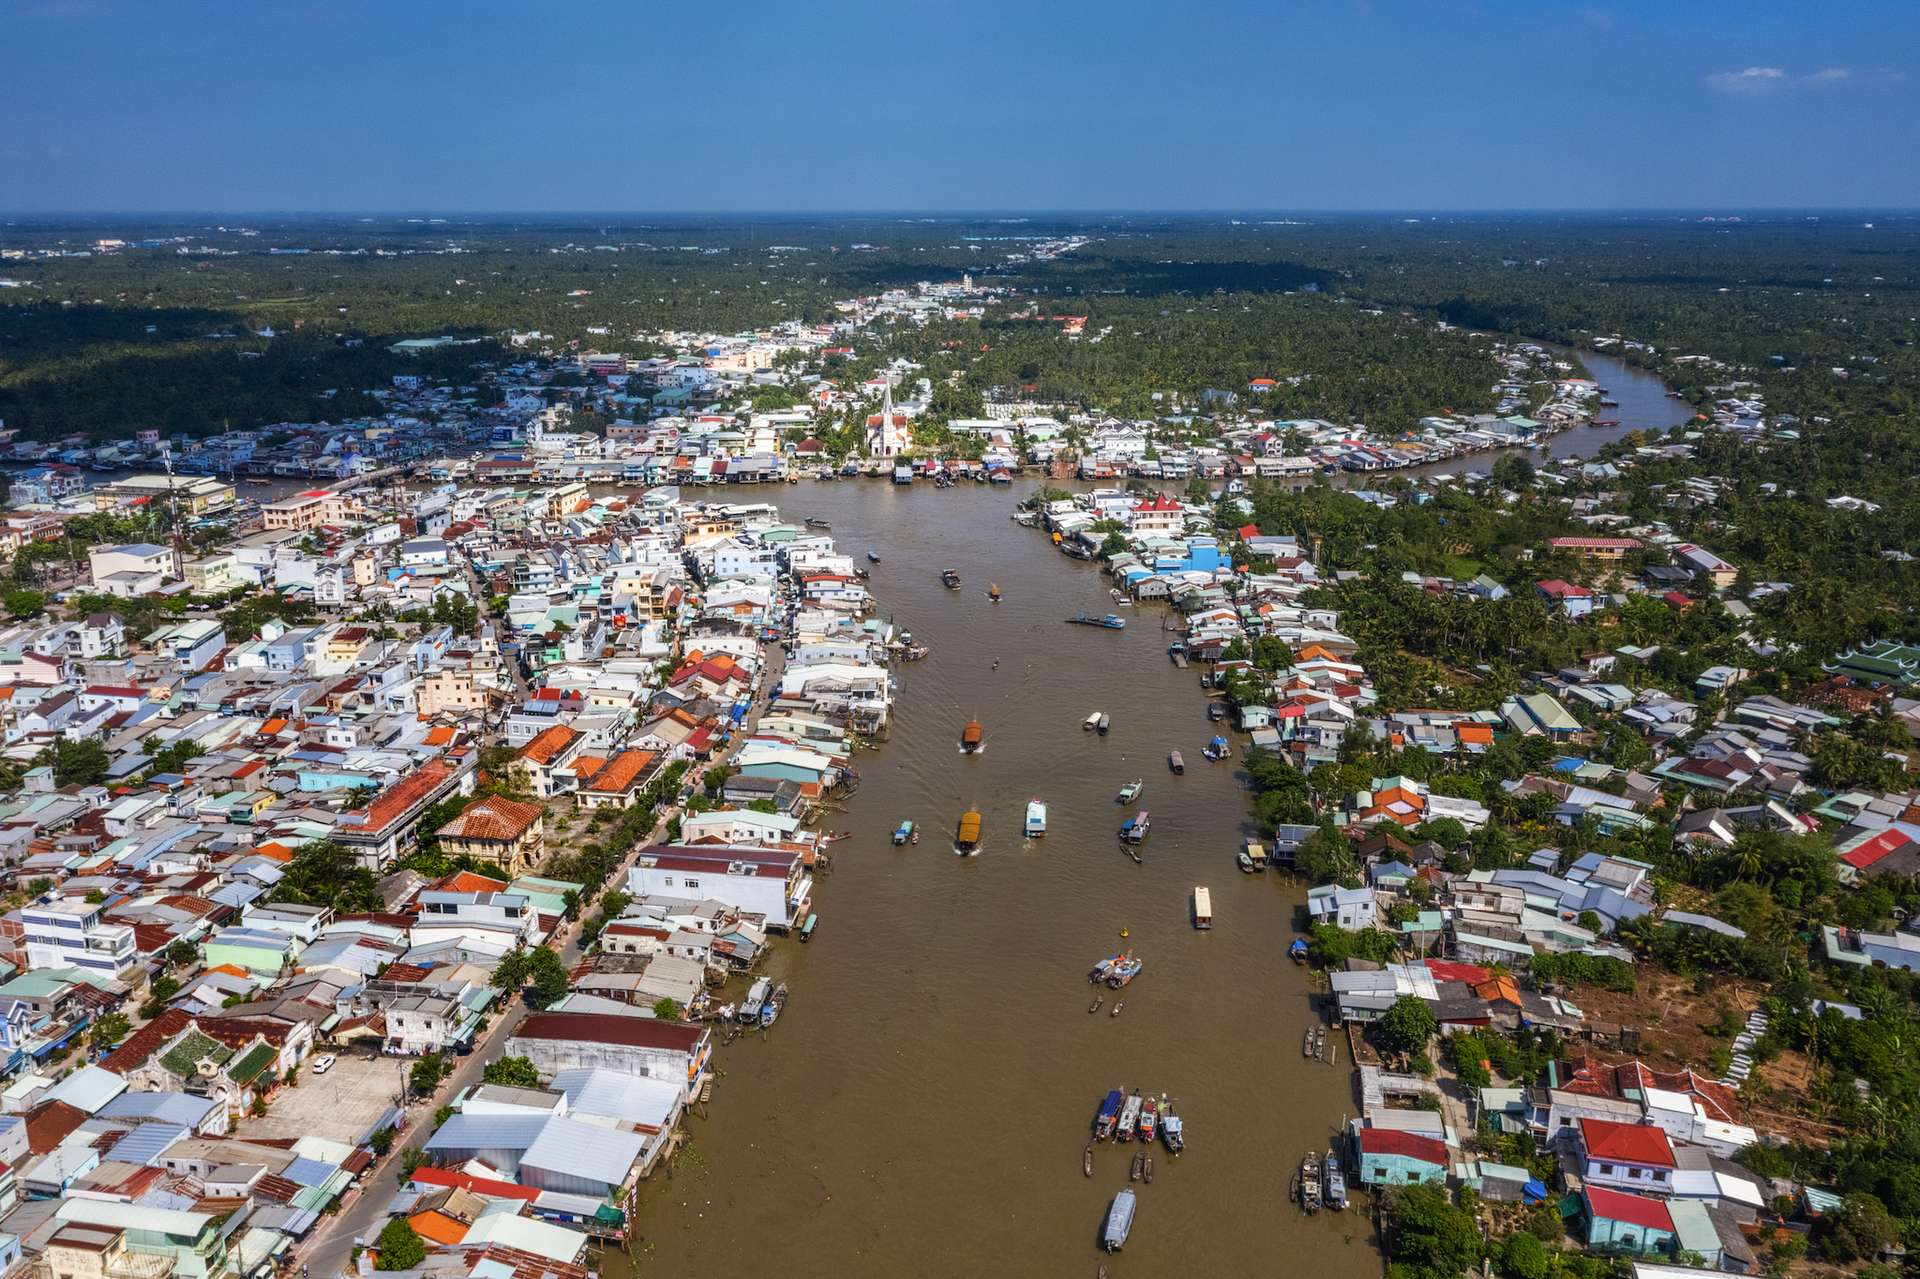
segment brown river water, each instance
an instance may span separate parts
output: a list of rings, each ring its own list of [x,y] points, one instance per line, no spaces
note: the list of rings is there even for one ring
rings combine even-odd
[[[1125,608],[1126,631],[1063,625],[1073,613],[1114,611],[1103,577],[1008,518],[1032,484],[1000,488],[808,482],[765,493],[791,518],[823,516],[848,554],[880,553],[871,584],[880,605],[934,651],[903,667],[892,739],[857,758],[861,787],[824,825],[854,831],[816,892],[816,939],[777,945],[770,972],[792,983],[792,1005],[765,1040],[751,1036],[721,1050],[709,1116],[690,1119],[693,1141],[673,1173],[642,1189],[632,1270],[640,1274],[772,1270],[793,1275],[1095,1275],[1101,1224],[1137,1146],[1099,1145],[1092,1179],[1080,1164],[1096,1107],[1110,1087],[1169,1094],[1186,1123],[1187,1153],[1174,1160],[1159,1146],[1125,1252],[1107,1260],[1112,1276],[1289,1272],[1333,1279],[1380,1272],[1364,1210],[1305,1219],[1286,1201],[1291,1174],[1307,1149],[1323,1149],[1355,1103],[1343,1042],[1337,1067],[1303,1059],[1300,1041],[1312,1014],[1304,974],[1284,957],[1303,889],[1278,874],[1242,875],[1234,855],[1250,830],[1237,760],[1209,765],[1200,752],[1212,733],[1197,672],[1171,666],[1158,607]],[[1124,943],[1145,959],[1143,975],[1093,1016],[1087,969]],[[1153,823],[1138,866],[1119,850],[1117,789],[1138,776]],[[969,806],[984,813],[983,849],[967,860],[952,853],[954,823]],[[1036,796],[1049,804],[1049,833],[1030,844],[1021,836],[1025,805]],[[1215,927],[1196,932],[1188,911],[1194,885],[1211,888]],[[957,739],[969,717],[985,724],[985,752],[962,756]],[[905,817],[923,830],[919,845],[895,849],[888,834]],[[1113,717],[1105,738],[1080,727],[1095,708]],[[1177,747],[1188,761],[1184,777],[1171,776],[1165,756]],[[952,566],[964,589],[947,591],[937,575]]]

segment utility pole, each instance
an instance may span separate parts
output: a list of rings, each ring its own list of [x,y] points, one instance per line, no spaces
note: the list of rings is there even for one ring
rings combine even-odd
[[[171,527],[172,568],[175,579],[185,581],[183,543],[175,483],[175,474],[170,444],[162,441],[161,450],[167,477],[167,493]]]

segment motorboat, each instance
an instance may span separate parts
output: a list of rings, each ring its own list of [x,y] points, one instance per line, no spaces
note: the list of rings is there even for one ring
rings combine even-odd
[[[1137,779],[1123,786],[1118,793],[1116,802],[1123,805],[1131,804],[1137,800],[1143,791],[1143,779]]]
[[[1096,730],[1099,735],[1106,735],[1109,731],[1111,722],[1109,715],[1103,712],[1100,715],[1096,726]]]
[[[1116,989],[1124,988],[1137,976],[1144,966],[1143,961],[1128,951],[1117,959],[1104,976],[1104,980],[1109,987]]]
[[[949,589],[956,590],[960,589],[961,579],[957,571],[950,569],[943,571],[940,576],[943,584]]]
[[[786,1005],[788,998],[788,986],[781,982],[763,1005],[760,1013],[759,1024],[764,1029],[772,1026]]]
[[[1083,723],[1083,731],[1092,731],[1097,729],[1103,713],[1096,710],[1089,713]]]
[[[1196,886],[1192,892],[1192,908],[1194,927],[1198,930],[1209,930],[1212,925],[1212,919],[1210,890],[1203,886]]]
[[[736,1020],[743,1023],[753,1023],[758,1022],[772,989],[772,981],[763,977],[754,982],[736,1014]]]
[[[993,603],[997,603],[1001,602],[1002,597],[1000,589],[996,584],[990,584],[988,592],[988,597]]]
[[[1233,752],[1226,736],[1216,735],[1203,750],[1203,755],[1210,761],[1219,761],[1229,758]]]
[[[961,749],[966,753],[977,753],[982,749],[983,741],[983,727],[978,720],[970,720],[963,728],[961,736]]]
[[[1155,1139],[1158,1129],[1158,1100],[1150,1096],[1143,1103],[1138,1123],[1138,1140],[1144,1144],[1149,1144]]]
[[[1149,811],[1143,809],[1126,820],[1119,832],[1121,840],[1130,843],[1138,843],[1144,840],[1148,834],[1150,818]]]
[[[1161,1109],[1161,1135],[1163,1143],[1171,1155],[1177,1156],[1184,1150],[1184,1139],[1183,1120],[1174,1111],[1170,1102],[1163,1102]]]
[[[1097,1140],[1104,1140],[1113,1135],[1125,1100],[1123,1092],[1119,1089],[1110,1090],[1097,1111],[1093,1126],[1094,1134]]]
[[[1143,1101],[1141,1096],[1137,1091],[1125,1099],[1122,1107],[1115,1132],[1118,1141],[1127,1142],[1132,1140],[1138,1123]]]
[[[1345,1179],[1338,1155],[1329,1149],[1324,1159],[1323,1196],[1326,1206],[1334,1210],[1343,1210],[1347,1205],[1347,1196]]]
[[[1297,964],[1304,964],[1308,958],[1310,947],[1305,938],[1296,938],[1289,947],[1289,957]]]
[[[964,855],[971,855],[977,852],[981,840],[982,817],[978,810],[968,810],[960,819],[956,829],[955,852]]]
[[[1132,952],[1121,952],[1110,956],[1096,964],[1090,972],[1088,979],[1091,984],[1105,981],[1117,965]]]
[[[892,834],[891,841],[893,845],[900,846],[912,842],[915,834],[914,822],[910,819],[902,821]]]
[[[1127,1187],[1118,1192],[1109,1210],[1103,1232],[1103,1248],[1111,1253],[1122,1249],[1129,1235],[1136,1207],[1136,1194],[1131,1188]]]
[[[866,553],[866,558],[870,563],[877,564],[881,563],[881,556],[874,552],[870,551]]]
[[[1174,774],[1179,775],[1184,774],[1184,760],[1179,750],[1174,750],[1169,753],[1168,761],[1170,769]]]
[[[1025,833],[1028,838],[1039,838],[1045,835],[1047,827],[1047,805],[1037,798],[1030,801],[1026,811],[1025,826]]]
[[[1254,872],[1255,868],[1254,862],[1248,852],[1243,848],[1237,855],[1237,862],[1241,871],[1250,874]]]

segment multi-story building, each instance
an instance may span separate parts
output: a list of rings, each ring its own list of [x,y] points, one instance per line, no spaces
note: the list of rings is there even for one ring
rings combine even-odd
[[[45,905],[31,905],[21,909],[27,966],[36,969],[79,969],[123,980],[138,963],[134,930],[126,925],[105,922],[105,905],[73,899],[61,899]]]

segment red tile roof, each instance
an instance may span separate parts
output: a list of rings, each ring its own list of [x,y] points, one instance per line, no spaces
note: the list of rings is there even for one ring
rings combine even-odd
[[[438,759],[428,761],[386,790],[362,810],[356,810],[364,815],[364,821],[358,829],[367,833],[380,832],[399,819],[442,785],[454,770]]]
[[[100,1066],[116,1073],[124,1074],[142,1064],[158,1049],[192,1023],[192,1018],[183,1011],[170,1008],[131,1034],[110,1054],[99,1062]]]
[[[1449,1164],[1446,1144],[1439,1140],[1414,1133],[1392,1129],[1368,1127],[1359,1132],[1359,1148],[1363,1154],[1395,1155],[1415,1159],[1444,1168]]]
[[[642,750],[625,750],[615,757],[593,780],[588,789],[595,794],[623,794],[631,789],[641,776],[645,774],[656,758],[653,752]]]
[[[693,1053],[707,1033],[699,1027],[617,1014],[585,1013],[539,1013],[527,1017],[513,1034],[516,1039],[579,1041]]]
[[[542,808],[539,804],[519,801],[496,795],[483,798],[470,805],[437,833],[442,837],[497,842],[509,842],[522,838],[542,816]]]
[[[549,764],[580,735],[566,725],[554,725],[539,733],[522,748],[519,757],[540,765]]]
[[[1674,1167],[1674,1162],[1671,1146],[1663,1129],[1653,1125],[1627,1124],[1586,1117],[1579,1119],[1582,1140],[1589,1157],[1656,1167]]]
[[[1589,1185],[1584,1192],[1589,1212],[1593,1217],[1616,1221],[1646,1229],[1655,1229],[1673,1233],[1674,1226],[1666,1204],[1659,1200]]]

